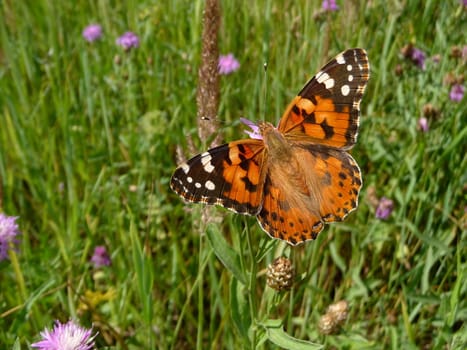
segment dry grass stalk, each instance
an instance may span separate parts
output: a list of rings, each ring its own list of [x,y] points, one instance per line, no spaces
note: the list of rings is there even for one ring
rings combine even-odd
[[[218,0],[206,0],[205,8],[203,18],[202,49],[202,56],[201,65],[199,69],[199,77],[197,95],[198,134],[201,140],[206,140],[216,133],[217,134],[210,146],[212,147],[220,144],[222,136],[219,132],[219,126],[217,118],[220,91],[219,86],[218,59],[219,59],[218,36],[220,24],[220,6]]]

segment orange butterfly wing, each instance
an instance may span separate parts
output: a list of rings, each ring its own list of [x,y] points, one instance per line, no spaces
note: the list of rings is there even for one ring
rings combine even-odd
[[[366,52],[362,49],[352,49],[339,54],[321,69],[305,86],[289,105],[281,118],[278,128],[280,131],[293,137],[308,137],[310,142],[321,144],[344,149],[349,149],[355,144],[358,132],[360,111],[359,107],[365,87],[369,78],[369,64]]]
[[[257,217],[263,229],[272,237],[284,240],[293,245],[315,238],[322,229],[324,222],[341,221],[353,210],[358,206],[358,196],[362,182],[359,168],[355,161],[348,153],[336,149],[312,145],[298,144],[293,148],[294,159],[290,160],[288,170],[271,167],[265,179],[262,210]]]
[[[317,205],[309,196],[308,191],[294,191],[293,197],[288,191],[282,181],[277,181],[274,172],[270,172],[265,180],[263,203],[261,211],[257,217],[262,229],[272,237],[279,239],[284,240],[293,245],[315,238],[317,234],[321,231],[323,226]]]
[[[256,215],[261,208],[262,196],[262,188],[265,174],[262,170],[264,155],[264,143],[260,140],[251,139],[232,142],[216,147],[194,157],[178,167],[173,174],[170,185],[173,190],[187,201],[220,205],[238,213]]]

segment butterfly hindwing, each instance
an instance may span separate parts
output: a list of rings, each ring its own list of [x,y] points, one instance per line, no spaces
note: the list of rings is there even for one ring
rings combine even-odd
[[[344,151],[324,146],[308,145],[302,145],[296,150],[296,155],[302,164],[307,164],[314,170],[306,174],[306,182],[313,185],[310,189],[312,193],[310,197],[319,204],[319,214],[323,222],[328,222],[341,221],[352,211],[358,206],[358,197],[362,182],[361,173],[357,164],[351,155]]]
[[[262,141],[258,140],[241,140],[216,147],[194,157],[176,169],[171,180],[171,188],[187,201],[221,205],[238,213],[256,215],[260,209],[262,196],[263,176],[262,168],[264,149]]]
[[[284,179],[284,172],[272,166],[268,168],[263,190],[263,207],[257,218],[264,230],[273,237],[285,240],[293,245],[315,238],[322,229],[325,222],[342,221],[357,205],[360,188],[362,184],[360,170],[354,160],[347,152],[325,146],[314,145],[306,143],[298,143],[292,147],[294,158],[290,160],[290,166],[293,170],[288,178]]]
[[[295,245],[311,239],[315,239],[317,235],[323,228],[323,223],[319,215],[319,210],[305,193],[299,194],[296,193],[292,194],[285,189],[282,182],[274,180],[274,173],[269,173],[265,180],[262,209],[257,218],[263,230],[274,238],[284,240],[290,244]]]
[[[309,137],[311,142],[323,144],[344,149],[349,149],[355,144],[358,132],[361,99],[369,78],[369,64],[366,52],[362,49],[350,49],[338,55],[322,68],[305,86],[288,106],[279,123],[279,130],[291,137]]]

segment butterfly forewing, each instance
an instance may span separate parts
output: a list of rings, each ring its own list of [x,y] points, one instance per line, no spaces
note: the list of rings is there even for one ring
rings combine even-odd
[[[262,169],[264,150],[262,140],[242,140],[219,146],[192,158],[177,168],[171,179],[171,188],[187,201],[221,205],[238,213],[256,215],[260,209],[262,197],[262,188],[264,180]]]
[[[369,78],[369,64],[366,52],[362,49],[350,49],[338,55],[320,70],[305,86],[298,95],[288,106],[279,124],[279,130],[295,138],[308,136],[311,142],[318,143],[345,149],[349,149],[355,144],[358,132],[361,99]]]

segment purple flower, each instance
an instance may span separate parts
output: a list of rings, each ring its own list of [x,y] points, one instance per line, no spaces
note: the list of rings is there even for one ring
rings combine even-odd
[[[111,261],[105,246],[96,246],[94,252],[94,253],[90,260],[94,265],[97,268],[104,266],[108,266],[111,265]]]
[[[336,4],[336,0],[323,0],[322,5],[323,10],[328,11],[335,11],[339,10],[339,6]]]
[[[139,38],[137,35],[132,32],[126,32],[116,40],[116,44],[122,47],[127,51],[131,49],[131,48],[135,48],[139,47]]]
[[[449,96],[451,100],[455,102],[459,102],[463,99],[465,91],[465,89],[463,85],[459,84],[454,84],[451,89]]]
[[[234,72],[239,69],[240,65],[238,61],[231,52],[230,54],[224,55],[220,55],[218,64],[219,74],[226,75],[231,73]]]
[[[384,220],[388,218],[389,217],[393,210],[393,201],[385,197],[382,197],[379,201],[378,205],[376,209],[376,218]]]
[[[96,40],[101,38],[102,34],[102,28],[100,25],[96,24],[92,24],[90,25],[89,25],[84,29],[82,34],[85,40],[89,42],[93,42]]]
[[[428,123],[428,121],[426,117],[421,117],[418,121],[418,125],[419,129],[423,132],[428,132],[429,128]]]
[[[411,55],[411,57],[410,57],[413,62],[423,70],[425,69],[425,65],[426,55],[422,50],[416,48],[412,48]]]
[[[91,350],[94,346],[94,339],[97,334],[91,337],[92,328],[89,330],[76,324],[71,320],[65,324],[61,324],[59,321],[56,321],[53,331],[50,331],[46,328],[43,332],[39,333],[44,340],[31,344],[31,346],[43,350]]]
[[[8,251],[15,248],[19,241],[15,238],[20,232],[16,221],[18,217],[7,216],[0,212],[0,261],[8,258]]]
[[[257,125],[253,122],[245,118],[240,118],[240,121],[252,129],[252,131],[245,130],[245,134],[246,133],[253,139],[260,139],[262,140],[263,138],[260,131],[259,126]]]

